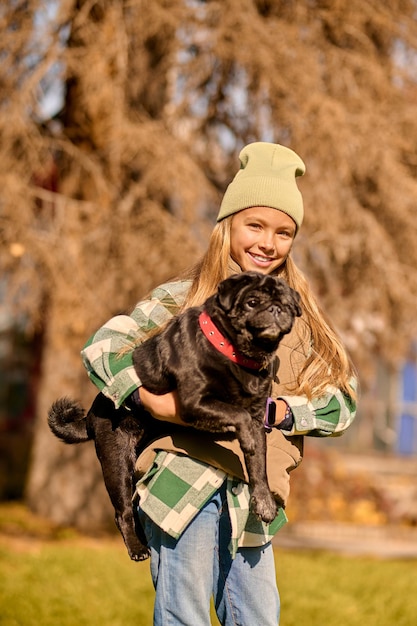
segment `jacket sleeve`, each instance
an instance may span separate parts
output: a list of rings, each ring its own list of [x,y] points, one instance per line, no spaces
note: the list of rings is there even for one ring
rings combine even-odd
[[[329,386],[326,392],[321,396],[310,400],[305,396],[298,396],[284,395],[280,396],[288,405],[291,409],[294,420],[293,428],[289,431],[281,431],[286,435],[305,435],[321,437],[334,436],[340,436],[352,423],[356,415],[356,401],[350,396],[333,386]],[[350,384],[353,390],[356,391],[358,386],[356,378],[352,378]]]
[[[111,399],[117,408],[121,407],[125,399],[142,384],[133,367],[132,356],[135,345],[145,340],[149,332],[162,326],[179,311],[184,301],[190,285],[190,281],[179,281],[163,285],[152,291],[149,298],[139,302],[130,316],[126,315],[119,315],[106,322],[87,342],[81,352],[83,363],[90,379],[104,395]]]

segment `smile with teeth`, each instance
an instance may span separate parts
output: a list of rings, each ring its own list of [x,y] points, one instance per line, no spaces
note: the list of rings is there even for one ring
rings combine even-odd
[[[267,257],[259,255],[253,253],[249,253],[250,256],[255,260],[262,263],[269,263],[273,261],[274,259],[271,257]]]

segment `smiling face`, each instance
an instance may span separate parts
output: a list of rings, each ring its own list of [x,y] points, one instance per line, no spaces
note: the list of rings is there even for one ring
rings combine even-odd
[[[256,271],[266,274],[270,274],[284,263],[291,249],[296,232],[296,225],[292,218],[282,211],[267,207],[252,207],[243,210],[233,215],[231,227],[231,256],[243,271]]]

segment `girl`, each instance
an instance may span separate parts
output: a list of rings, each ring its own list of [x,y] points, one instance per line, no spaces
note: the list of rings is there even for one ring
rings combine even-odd
[[[89,340],[82,353],[90,379],[119,407],[124,403],[131,408],[140,403],[156,418],[181,425],[176,392],[160,396],[153,395],[143,387],[133,368],[131,354],[135,344],[186,307],[200,304],[215,291],[220,281],[234,273],[251,270],[279,276],[300,293],[303,313],[278,348],[274,369],[272,398],[276,411],[275,425],[267,435],[267,464],[269,487],[286,502],[289,494],[289,472],[301,462],[303,435],[326,436],[340,435],[353,422],[356,410],[356,381],[352,365],[340,340],[320,309],[306,280],[290,256],[292,245],[303,220],[303,201],[295,180],[305,172],[304,162],[292,150],[277,144],[257,142],[244,147],[239,156],[240,169],[226,191],[207,251],[201,261],[183,278],[158,287],[147,300],[138,303],[131,315],[113,318]],[[218,440],[210,435],[184,428],[183,433],[167,436],[152,443],[140,456],[137,462],[139,513],[151,553],[151,572],[155,591],[154,626],[206,626],[210,624],[210,600],[212,596],[220,623],[224,626],[261,624],[265,626],[276,626],[279,621],[280,604],[276,581],[271,538],[287,520],[282,508],[270,526],[260,522],[250,512],[250,493],[243,458],[237,441]]]

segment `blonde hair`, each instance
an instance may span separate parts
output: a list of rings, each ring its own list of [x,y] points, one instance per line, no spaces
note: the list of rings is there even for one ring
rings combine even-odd
[[[230,264],[230,234],[232,217],[224,219],[216,224],[211,235],[208,248],[202,259],[193,267],[187,272],[186,277],[192,279],[192,284],[182,309],[192,306],[199,306],[210,296],[215,293],[220,282],[231,275]]]
[[[321,309],[304,275],[297,267],[289,254],[284,264],[278,269],[277,275],[285,279],[289,286],[298,291],[301,297],[303,313],[302,318],[297,320],[298,324],[303,323],[308,326],[311,342],[310,354],[300,372],[293,392],[298,395],[305,395],[310,398],[321,396],[328,385],[336,386],[349,396],[355,399],[355,393],[350,384],[354,371],[353,366],[341,341],[332,325]],[[207,251],[199,263],[188,272],[187,277],[192,279],[192,284],[182,309],[200,305],[215,292],[219,283],[236,271],[230,256],[230,234],[233,215],[217,223],[213,230]]]

